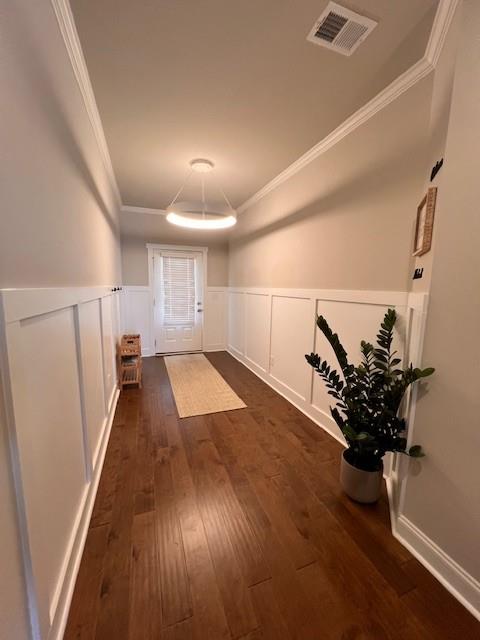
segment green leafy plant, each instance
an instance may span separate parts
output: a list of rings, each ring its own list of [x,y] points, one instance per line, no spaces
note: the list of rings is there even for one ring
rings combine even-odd
[[[401,402],[408,387],[419,379],[427,377],[434,373],[434,368],[419,369],[409,365],[406,369],[399,368],[401,361],[396,351],[392,351],[393,331],[397,317],[394,309],[389,309],[385,315],[377,336],[377,347],[365,341],[361,342],[361,363],[357,366],[350,364],[345,350],[340,342],[338,335],[334,334],[323,316],[317,317],[317,325],[329,342],[334,352],[341,370],[341,375],[317,354],[305,355],[306,359],[323,380],[328,388],[328,392],[336,401],[336,406],[331,408],[331,414],[346,439],[348,446],[345,456],[348,462],[359,469],[374,471],[382,468],[382,459],[387,451],[400,452],[413,457],[420,457],[424,455],[419,445],[411,446],[407,452],[406,425],[405,419],[398,415]]]

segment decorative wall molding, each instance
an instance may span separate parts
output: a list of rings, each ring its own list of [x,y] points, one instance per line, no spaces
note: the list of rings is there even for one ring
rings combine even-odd
[[[79,567],[118,398],[115,350],[120,329],[118,299],[119,293],[107,287],[0,290],[0,363],[9,443],[32,638],[36,640],[61,640]]]
[[[340,323],[339,332],[349,353],[358,348],[361,340],[371,333],[375,337],[380,322],[387,308],[395,307],[399,315],[397,347],[401,352],[405,352],[411,319],[409,311],[409,296],[407,292],[275,288],[229,287],[228,292],[228,308],[229,318],[227,351],[334,437],[343,443],[343,439],[329,412],[330,397],[323,393],[322,385],[304,359],[304,354],[320,350],[325,354],[329,354],[329,347],[316,329],[315,320],[316,314],[323,312],[332,318],[332,324]],[[426,295],[418,294],[419,299]]]
[[[246,211],[269,193],[289,179],[379,112],[434,70],[437,64],[452,20],[459,0],[440,0],[424,56],[417,62],[340,125],[243,203],[237,209],[239,213]]]
[[[480,621],[480,582],[476,580],[459,565],[434,542],[402,514],[392,521],[392,531],[394,536],[431,572],[456,599],[475,617]]]
[[[434,69],[436,67],[444,45],[447,34],[459,3],[459,0],[440,0],[434,20],[424,56]]]
[[[273,190],[298,172],[348,135],[434,70],[437,64],[452,20],[459,0],[440,0],[424,56],[416,63],[318,143],[294,162],[238,207],[237,211],[241,214]],[[105,136],[71,9],[68,0],[51,0],[58,23],[98,146],[113,189],[123,212],[159,215],[167,215],[164,209],[139,207],[122,204]]]
[[[112,189],[119,206],[121,206],[121,198],[112,163],[103,127],[96,102],[84,56],[69,1],[65,0],[51,0],[51,2],[70,61],[85,107]]]
[[[208,287],[207,285],[205,296],[204,339],[204,344],[203,351],[207,352],[216,351],[225,351],[227,343],[228,320],[227,305],[228,287]]]
[[[6,324],[50,312],[58,309],[77,305],[110,295],[114,287],[107,285],[106,286],[90,287],[57,288],[13,289],[3,291],[3,310]]]
[[[149,286],[124,286],[121,297],[121,319],[122,333],[139,333],[141,337],[142,349],[142,356],[147,357],[155,355],[153,344],[151,314],[152,316],[151,303],[152,298]]]
[[[78,520],[76,524],[75,535],[72,539],[71,551],[64,575],[64,579],[61,584],[61,588],[56,592],[56,607],[52,607],[50,615],[52,622],[52,633],[51,640],[62,640],[65,630],[76,581],[85,545],[96,496],[110,436],[120,391],[116,387],[113,399],[111,409],[107,419],[101,442],[97,461],[92,479],[84,498]]]

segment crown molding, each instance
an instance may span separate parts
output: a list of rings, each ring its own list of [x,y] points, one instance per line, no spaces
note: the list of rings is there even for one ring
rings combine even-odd
[[[459,0],[440,0],[424,56],[416,63],[335,129],[243,203],[237,210],[239,214],[245,211],[351,133],[433,71],[437,64]],[[56,16],[78,86],[113,190],[121,207],[121,212],[160,215],[166,215],[165,210],[121,205],[121,199],[113,168],[104,132],[71,9],[68,0],[50,0]]]
[[[241,214],[277,187],[293,176],[367,121],[432,71],[433,66],[423,58],[405,72],[335,129],[318,143],[269,182],[240,206],[237,211]]]
[[[121,205],[121,199],[113,168],[109,151],[90,79],[71,8],[68,0],[50,0],[52,5],[70,61],[85,107],[112,189],[119,205]]]
[[[142,214],[157,215],[166,216],[167,214],[166,210],[162,209],[141,207],[126,205],[121,205],[121,212],[124,213]]]
[[[389,85],[313,147],[294,162],[238,207],[238,213],[244,212],[273,190],[293,176],[328,150],[404,93],[434,70],[437,64],[451,23],[459,0],[440,0],[424,56],[416,63],[397,78]]]
[[[424,56],[432,65],[434,69],[436,67],[444,45],[446,37],[450,27],[458,5],[460,0],[440,0],[434,20]]]

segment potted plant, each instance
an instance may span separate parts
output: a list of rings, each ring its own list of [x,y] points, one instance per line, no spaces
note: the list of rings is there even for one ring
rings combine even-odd
[[[384,456],[387,451],[398,452],[414,457],[424,456],[420,445],[411,446],[407,452],[406,420],[398,415],[401,402],[408,387],[419,379],[428,377],[434,372],[434,368],[419,369],[409,365],[406,369],[399,368],[401,361],[396,351],[392,351],[393,331],[397,317],[394,309],[389,309],[385,315],[377,337],[377,346],[361,341],[361,363],[357,366],[350,364],[345,350],[323,316],[317,317],[317,325],[331,345],[340,366],[342,376],[317,354],[306,355],[306,360],[322,378],[328,389],[328,393],[336,399],[336,406],[331,408],[331,414],[346,440],[348,448],[342,453],[341,466],[341,483],[344,490],[351,498],[359,502],[370,503],[377,501],[380,496]]]

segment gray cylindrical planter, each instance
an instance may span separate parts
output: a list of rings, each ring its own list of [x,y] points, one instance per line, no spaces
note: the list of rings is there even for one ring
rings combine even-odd
[[[377,471],[365,471],[351,465],[345,458],[345,451],[343,451],[341,459],[340,480],[343,490],[349,497],[358,502],[367,504],[376,502],[380,498],[383,473],[383,462],[382,468]]]

